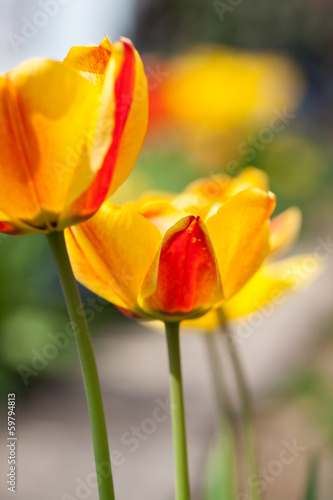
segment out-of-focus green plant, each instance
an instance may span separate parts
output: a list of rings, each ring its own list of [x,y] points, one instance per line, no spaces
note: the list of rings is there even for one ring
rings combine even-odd
[[[307,483],[305,493],[304,500],[317,500],[318,498],[318,464],[318,460],[314,458],[310,461],[308,473]]]
[[[313,367],[304,370],[290,378],[286,384],[285,391],[285,395],[297,401],[305,411],[305,412],[323,435],[325,441],[329,446],[333,447],[333,431],[332,427],[333,415],[333,405],[332,384],[325,377],[318,368]]]
[[[32,368],[31,364],[36,353],[41,353],[45,345],[50,342],[49,333],[62,331],[67,321],[60,300],[59,288],[54,286],[55,271],[51,262],[51,256],[42,236],[32,236],[18,239],[2,235],[0,239],[0,253],[3,257],[0,261],[0,351],[0,388],[3,396],[8,389],[19,392],[26,389],[26,385],[22,379],[18,367],[22,365]],[[29,382],[41,381],[46,374],[54,371],[57,364],[51,362],[35,377],[30,377]],[[70,356],[70,350],[59,351],[60,359]],[[67,365],[61,362],[57,365],[62,368]]]
[[[236,449],[232,430],[226,425],[222,425],[221,435],[210,451],[208,457],[204,480],[204,500],[235,500],[237,493],[237,481],[236,458]]]

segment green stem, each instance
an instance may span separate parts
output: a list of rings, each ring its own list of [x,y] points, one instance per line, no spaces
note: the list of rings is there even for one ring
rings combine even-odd
[[[236,465],[236,452],[240,450],[239,432],[237,419],[233,407],[226,382],[226,379],[219,351],[217,339],[215,333],[208,333],[203,335],[204,341],[206,346],[213,389],[215,394],[216,405],[218,410],[219,426],[223,447],[229,446],[229,464],[228,477],[223,478],[226,484],[226,490],[230,498],[236,498],[237,494],[237,485],[242,477],[241,472]]]
[[[258,481],[252,480],[258,478],[258,469],[256,447],[254,432],[252,403],[250,393],[242,366],[236,347],[231,340],[231,334],[227,329],[225,319],[221,325],[223,326],[224,338],[226,342],[232,363],[238,388],[240,396],[242,408],[242,413],[246,452],[248,466],[249,476],[248,486],[250,487],[250,495],[251,500],[261,500],[260,492],[257,486],[254,485]]]
[[[83,315],[83,306],[69,260],[64,238],[64,233],[55,231],[48,234],[47,236],[57,267],[64,294],[76,341],[80,360],[90,417],[97,475],[98,479],[99,500],[115,500],[110,457],[107,432],[102,395],[96,363],[92,344],[86,319]]]
[[[209,363],[209,368],[218,412],[220,420],[226,420],[233,428],[235,425],[235,416],[226,384],[223,367],[221,361],[216,337],[214,333],[209,333],[202,335],[205,343]]]
[[[176,488],[176,500],[190,500],[190,495],[188,469],[187,459],[186,438],[183,395],[181,368],[179,337],[179,323],[171,323],[165,322],[168,350],[170,381],[170,396],[173,436],[175,466]]]

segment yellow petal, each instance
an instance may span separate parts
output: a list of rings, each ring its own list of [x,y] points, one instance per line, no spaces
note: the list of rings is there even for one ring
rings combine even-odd
[[[182,218],[189,214],[184,210],[177,209],[174,205],[174,194],[173,197],[170,193],[158,192],[153,193],[148,193],[141,199],[136,202],[127,203],[139,213],[152,222],[160,231],[163,236],[169,228],[178,222]]]
[[[244,286],[239,292],[230,299],[222,302],[221,308],[224,316],[227,320],[231,320],[246,316],[266,306],[267,306],[267,314],[273,314],[276,308],[284,303],[288,298],[290,293],[309,285],[323,270],[323,265],[310,254],[305,254],[288,258],[278,262],[263,265],[260,269]],[[215,308],[203,316],[193,320],[187,320],[181,324],[193,329],[200,329],[208,332],[220,327],[220,319]]]
[[[270,240],[271,254],[278,255],[285,252],[293,245],[299,234],[301,225],[302,215],[300,210],[296,207],[291,207],[271,220],[269,228],[270,230]]]
[[[0,232],[8,234],[17,235],[24,235],[33,234],[37,232],[35,228],[23,223],[20,219],[16,219],[12,217],[10,217],[4,212],[0,211]]]
[[[205,178],[199,179],[193,182],[185,189],[184,194],[178,197],[180,201],[187,195],[187,207],[195,206],[196,210],[200,209],[201,216],[205,218],[213,206],[218,206],[227,199],[228,188],[233,178],[223,174],[215,174]]]
[[[99,99],[95,87],[77,73],[61,63],[47,60],[32,60],[0,79],[0,123],[2,132],[0,138],[0,209],[12,217],[42,229],[49,228],[56,224],[59,216],[66,202],[73,178],[79,169],[82,175],[76,179],[76,192],[81,193],[86,189],[93,175],[91,162],[92,138],[94,134],[99,106]]]
[[[216,309],[214,308],[202,316],[194,319],[186,320],[182,322],[183,332],[187,333],[186,332],[187,328],[190,329],[198,329],[204,332],[210,332],[216,329],[220,326],[220,319]]]
[[[175,198],[172,203],[175,207],[183,209],[195,215],[199,215],[203,218],[209,217],[217,212],[222,203],[239,192],[249,188],[254,187],[267,191],[269,186],[268,177],[266,173],[254,167],[246,167],[240,174],[235,177],[231,177],[223,174],[214,174],[209,177],[197,180],[192,183],[186,188],[184,192]]]
[[[105,77],[105,73],[110,60],[111,52],[111,48],[109,49],[105,48],[100,45],[90,45],[86,46],[76,46],[71,48],[63,62],[68,66],[78,71],[86,78],[99,88],[100,93],[103,87]]]
[[[226,201],[216,213],[208,219],[206,223],[217,257],[224,294],[226,298],[230,298],[245,284],[261,265],[269,250],[267,221],[275,206],[275,196],[255,188],[251,188],[243,191]]]
[[[140,310],[137,305],[137,297],[141,288],[143,280],[157,252],[162,239],[161,235],[156,227],[146,219],[127,207],[118,207],[106,201],[94,216],[84,223],[66,230],[66,241],[71,261],[75,275],[79,282],[95,293],[118,306],[140,315]]]
[[[230,184],[227,190],[227,197],[231,197],[239,192],[252,187],[255,187],[264,191],[268,191],[269,187],[269,180],[267,174],[261,170],[253,167],[245,167],[241,173],[232,179]]]
[[[322,269],[322,265],[311,255],[299,255],[281,261],[264,265],[236,295],[222,305],[226,319],[233,319],[247,315],[271,303],[273,307],[283,304],[287,298],[289,293],[298,289],[309,283],[318,276]]]

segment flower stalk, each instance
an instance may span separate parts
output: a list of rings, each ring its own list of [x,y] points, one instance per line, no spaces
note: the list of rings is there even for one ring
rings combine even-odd
[[[244,436],[245,438],[245,448],[247,460],[248,472],[248,479],[253,478],[258,478],[258,469],[256,447],[253,424],[253,414],[251,396],[243,369],[242,364],[237,351],[236,346],[232,344],[230,332],[228,332],[226,322],[222,314],[220,315],[221,323],[221,327],[231,360],[239,393],[241,404]],[[255,481],[247,481],[250,488],[250,500],[261,500],[261,496]]]
[[[55,260],[73,329],[77,346],[82,371],[88,406],[91,425],[96,467],[98,478],[99,500],[115,500],[107,431],[102,396],[97,367],[92,344],[87,322],[85,316],[83,316],[83,306],[69,260],[68,256],[63,232],[54,231],[47,235],[48,240]],[[103,469],[103,474],[99,473]]]
[[[176,500],[190,500],[190,494],[188,468],[187,458],[186,435],[184,407],[182,380],[179,337],[179,323],[173,322],[166,322],[165,325],[168,349],[170,381],[170,397],[173,437],[175,466]]]

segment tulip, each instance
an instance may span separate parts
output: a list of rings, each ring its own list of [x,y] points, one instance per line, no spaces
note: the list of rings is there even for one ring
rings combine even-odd
[[[233,319],[247,315],[265,305],[276,298],[283,292],[294,289],[300,285],[300,281],[297,277],[299,270],[303,267],[308,255],[295,256],[275,263],[272,259],[287,251],[292,245],[296,239],[300,230],[301,214],[297,207],[291,207],[269,221],[269,250],[265,263],[243,287],[235,294],[226,300],[225,296],[217,305],[223,307],[224,318]],[[250,188],[257,188],[268,191],[268,178],[264,172],[255,168],[247,167],[237,176],[232,178],[226,175],[214,175],[209,178],[200,179],[192,183],[180,194],[175,196],[168,193],[154,193],[145,195],[142,199],[131,204],[140,214],[152,221],[162,230],[182,215],[184,216],[189,212],[199,215],[205,220],[213,215],[230,198],[240,192]],[[196,319],[183,323],[187,326],[197,327],[208,331],[213,329],[219,325],[220,321],[214,306],[207,314]]]
[[[119,207],[109,202],[104,203],[98,213],[87,222],[66,230],[66,242],[74,272],[79,282],[132,316],[145,319],[157,318],[166,321],[179,321],[183,319],[202,315],[222,299],[232,297],[258,269],[269,251],[268,234],[268,220],[275,206],[274,194],[252,187],[231,197],[215,213],[204,220],[200,215],[184,215],[181,210],[177,222],[172,221],[166,231],[154,218],[150,220],[137,212],[132,205]],[[174,217],[173,213],[162,218],[165,225]]]
[[[31,60],[0,78],[0,121],[1,125],[0,152],[0,231],[11,234],[48,233],[84,221],[96,212],[104,200],[114,192],[128,176],[140,151],[146,130],[148,109],[147,84],[140,57],[129,40],[123,38],[113,44],[106,38],[97,46],[73,47],[63,62],[41,59]]]

